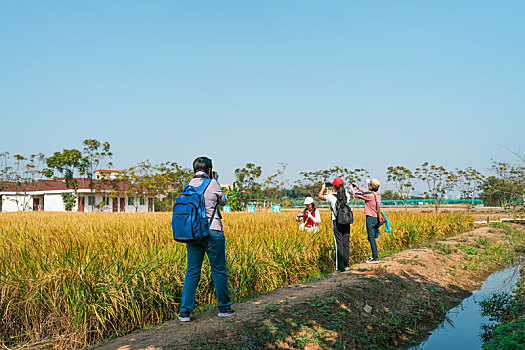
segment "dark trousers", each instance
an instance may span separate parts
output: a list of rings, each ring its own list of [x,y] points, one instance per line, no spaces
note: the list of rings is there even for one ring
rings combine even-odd
[[[366,217],[366,226],[368,238],[369,244],[370,242],[372,253],[372,258],[377,259],[378,259],[378,254],[376,242],[376,238],[378,237],[379,233],[379,221],[377,217],[367,216]]]
[[[350,225],[343,225],[337,224],[335,220],[333,220],[333,231],[336,250],[336,270],[343,270],[349,266],[349,245]]]

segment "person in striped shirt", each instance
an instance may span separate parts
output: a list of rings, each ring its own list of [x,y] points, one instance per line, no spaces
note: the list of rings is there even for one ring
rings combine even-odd
[[[380,222],[379,224],[377,205],[381,203],[381,196],[378,192],[380,184],[379,180],[375,179],[367,180],[368,190],[359,188],[357,184],[353,182],[351,190],[354,198],[364,200],[365,202],[364,212],[366,217],[366,226],[368,238],[372,252],[372,257],[366,260],[366,263],[379,263],[376,240],[379,234],[379,230]]]

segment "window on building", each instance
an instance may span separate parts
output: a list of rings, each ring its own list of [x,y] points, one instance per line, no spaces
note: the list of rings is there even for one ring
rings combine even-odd
[[[95,197],[93,196],[88,196],[88,205],[94,205],[95,203]]]
[[[145,199],[146,198],[142,197],[140,199],[140,203],[141,207],[143,205],[145,205]]]
[[[102,197],[102,201],[104,204],[105,205],[109,205],[109,198],[107,196],[103,196],[105,197]]]
[[[134,198],[132,197],[128,197],[128,205],[134,205]]]

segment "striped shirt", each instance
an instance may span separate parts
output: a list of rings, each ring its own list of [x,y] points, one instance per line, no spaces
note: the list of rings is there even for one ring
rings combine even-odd
[[[350,188],[355,199],[361,199],[365,201],[365,205],[364,212],[366,216],[378,217],[377,208],[376,202],[374,196],[371,191],[368,191],[358,188],[359,192],[358,193],[354,187]],[[380,206],[381,203],[381,195],[377,192],[375,192],[375,196],[377,197],[377,201]]]

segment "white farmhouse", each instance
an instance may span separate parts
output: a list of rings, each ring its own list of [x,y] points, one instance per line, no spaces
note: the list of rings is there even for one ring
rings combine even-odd
[[[4,183],[0,188],[0,212],[31,211],[65,211],[65,205],[62,198],[62,193],[70,193],[74,194],[74,190],[66,188],[65,179],[39,179],[34,182],[29,184],[24,184]],[[89,180],[85,179],[76,179],[78,183],[77,197],[72,211],[79,212],[90,212],[94,211],[109,212],[154,212],[154,201],[153,196],[148,195],[137,197],[128,197],[116,195],[124,191],[112,191],[106,182],[101,180],[105,175],[97,171],[94,182],[96,189],[92,191],[89,185]],[[120,183],[120,190],[127,185]]]

